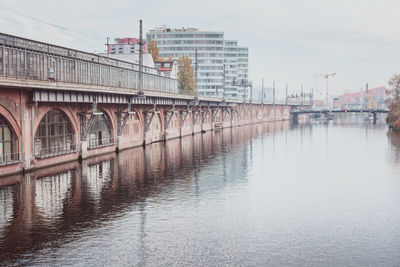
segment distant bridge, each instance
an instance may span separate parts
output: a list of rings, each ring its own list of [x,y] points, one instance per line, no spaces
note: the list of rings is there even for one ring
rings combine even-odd
[[[308,109],[300,109],[298,110],[292,110],[291,113],[292,119],[293,121],[297,121],[298,117],[298,115],[303,114],[321,114],[327,116],[330,114],[335,113],[360,113],[373,114],[373,122],[375,123],[377,118],[377,114],[380,113],[388,113],[388,109],[324,109],[320,110]]]
[[[386,109],[339,109],[341,110],[334,109],[330,109],[316,110],[310,109],[312,110],[292,110],[292,115],[297,114],[316,114],[320,113],[320,114],[339,113],[372,113],[370,114],[379,113],[388,113],[388,110]]]

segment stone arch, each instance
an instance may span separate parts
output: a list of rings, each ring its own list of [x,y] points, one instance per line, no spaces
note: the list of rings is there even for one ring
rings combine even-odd
[[[238,124],[239,122],[239,115],[238,111],[233,111],[233,109],[230,113],[231,116],[232,126]]]
[[[103,112],[103,116],[106,116],[106,118],[109,124],[109,126],[111,129],[113,136],[116,133],[117,129],[117,122],[115,116],[113,116],[113,111],[107,108],[99,108],[99,111],[102,112]]]
[[[168,126],[169,129],[178,129],[179,131],[180,127],[180,116],[179,112],[175,112],[172,116],[171,120]]]
[[[289,120],[290,118],[290,108],[289,106],[285,106],[283,110],[283,115],[282,115],[284,120]]]
[[[92,125],[88,132],[87,141],[88,139],[88,148],[94,148],[112,145],[115,143],[114,137],[115,129],[115,122],[111,119],[113,118],[107,110],[100,109],[99,112],[104,113],[101,115],[96,115]]]
[[[69,108],[63,107],[53,107],[47,106],[49,107],[40,107],[40,114],[34,121],[33,127],[34,131],[33,133],[36,133],[37,129],[38,126],[45,115],[51,110],[56,109],[62,111],[69,119],[69,120],[72,124],[72,126],[74,130],[75,135],[78,136],[79,130],[78,126],[79,124],[76,116],[74,116],[74,114]]]
[[[50,108],[42,115],[40,120],[37,121],[37,127],[35,127],[33,147],[33,152],[36,157],[46,157],[59,155],[69,153],[76,151],[77,132],[73,125],[70,118],[63,110],[56,108]]]
[[[276,106],[275,113],[275,120],[282,120],[282,114],[283,106],[278,106],[277,108]]]
[[[146,143],[150,143],[162,140],[163,128],[164,124],[162,121],[163,115],[162,117],[160,113],[156,113],[151,121],[149,126],[148,127],[148,131],[144,134],[146,134]],[[150,116],[152,115],[147,115]]]
[[[138,109],[134,107],[132,107],[132,111],[136,112],[136,115],[132,115],[132,120],[133,122],[138,121],[138,129],[135,129],[134,127],[134,133],[138,135],[141,133],[140,138],[142,138],[144,130],[144,120],[142,112]],[[137,130],[137,134],[136,132]]]
[[[214,124],[215,123],[219,124],[222,123],[222,110],[220,109],[219,108],[216,112],[214,120]]]
[[[144,124],[143,122],[144,120],[142,112],[137,108],[132,105],[131,110],[134,114],[129,115],[129,117],[125,126],[125,131],[126,129],[126,128],[131,126],[133,127],[132,132],[133,135],[138,135],[144,131]],[[115,118],[116,116],[115,124],[119,123],[118,118],[119,115],[118,112],[115,112]],[[120,110],[123,112],[127,112],[129,108],[125,107],[127,108]],[[114,129],[118,130],[120,125],[116,125]]]
[[[0,106],[0,116],[2,116],[9,124],[12,129],[18,140],[21,140],[21,129],[19,124],[17,120],[14,116],[8,109],[1,105]]]
[[[212,115],[211,111],[207,111],[209,112],[203,112],[205,113],[204,122],[206,124],[211,124],[211,121]]]
[[[19,153],[20,149],[19,142],[21,135],[18,136],[16,130],[18,131],[17,125],[11,114],[5,109],[1,110],[0,117],[0,165],[16,163],[20,160]]]

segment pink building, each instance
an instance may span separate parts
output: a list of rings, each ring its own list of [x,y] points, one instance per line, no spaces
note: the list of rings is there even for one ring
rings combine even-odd
[[[374,88],[358,92],[344,94],[336,97],[333,99],[334,108],[385,108],[385,101],[387,97],[385,85],[380,87]]]

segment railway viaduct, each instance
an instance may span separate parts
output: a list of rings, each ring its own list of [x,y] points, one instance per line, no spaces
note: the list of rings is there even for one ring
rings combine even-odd
[[[290,119],[291,110],[302,108],[297,104],[263,103],[196,96],[177,89],[176,80],[158,75],[156,70],[142,66],[97,55],[8,35],[0,33],[0,176],[23,171],[29,171],[79,159],[83,159],[151,143],[222,128],[233,127],[247,124]]]

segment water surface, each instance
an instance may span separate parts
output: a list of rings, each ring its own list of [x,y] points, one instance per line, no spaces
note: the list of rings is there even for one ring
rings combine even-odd
[[[296,125],[285,122],[259,124],[196,135],[124,151],[118,155],[110,154],[79,163],[74,162],[53,168],[40,170],[23,176],[18,175],[1,179],[0,196],[0,261],[3,265],[49,266],[64,265],[90,266],[175,265],[213,266],[228,265],[263,266],[301,265],[312,266],[331,265],[374,266],[378,265],[393,266],[400,263],[400,134],[389,132],[383,122],[373,125],[361,116],[342,116],[327,124],[314,122]]]

